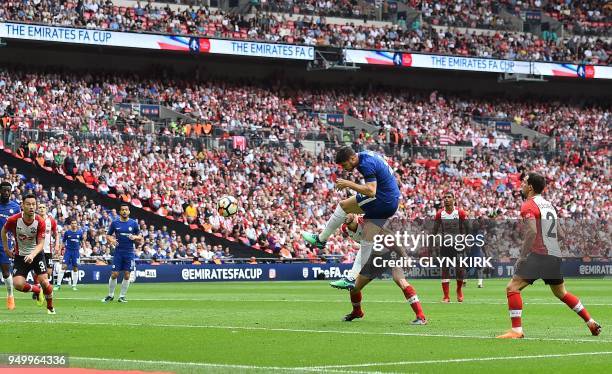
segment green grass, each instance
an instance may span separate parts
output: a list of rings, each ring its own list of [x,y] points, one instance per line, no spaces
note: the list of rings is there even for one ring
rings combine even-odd
[[[528,339],[517,341],[497,340],[492,338],[508,329],[509,323],[503,280],[486,280],[484,289],[476,289],[476,281],[470,280],[465,292],[465,303],[441,304],[440,282],[427,280],[414,282],[430,322],[428,326],[409,326],[413,314],[398,288],[391,281],[375,281],[365,288],[363,302],[365,319],[349,323],[339,321],[350,309],[347,292],[329,288],[326,282],[213,283],[167,284],[132,284],[128,294],[129,304],[103,304],[99,301],[106,293],[106,285],[80,285],[78,292],[66,287],[56,293],[56,316],[49,316],[26,295],[17,294],[15,311],[0,310],[0,352],[12,352],[6,347],[16,347],[25,352],[65,353],[71,355],[71,366],[110,369],[132,369],[183,372],[356,372],[409,372],[413,373],[478,372],[605,372],[612,366],[612,337],[606,328],[612,325],[612,285],[610,280],[570,280],[566,283],[569,290],[579,296],[592,315],[605,327],[600,337],[592,337],[582,320],[571,310],[554,298],[547,287],[540,282],[524,291],[524,328]],[[507,359],[514,356],[545,356]]]

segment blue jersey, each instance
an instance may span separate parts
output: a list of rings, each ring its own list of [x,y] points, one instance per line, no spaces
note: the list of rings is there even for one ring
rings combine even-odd
[[[119,219],[115,219],[111,224],[108,230],[107,234],[111,235],[115,234],[117,238],[118,243],[116,249],[117,253],[118,252],[128,253],[126,252],[134,253],[134,241],[129,239],[129,235],[139,235],[139,226],[137,222],[133,219],[129,219],[126,221],[122,221]]]
[[[0,203],[0,229],[3,227],[9,217],[20,212],[21,211],[20,206],[17,202],[13,201],[9,201],[8,203],[4,204]],[[0,249],[3,249],[3,245],[1,239],[0,242]]]
[[[62,241],[64,242],[67,251],[79,252],[80,248],[84,235],[82,229],[77,229],[76,231],[68,230],[64,232]]]
[[[359,162],[357,169],[363,176],[366,182],[376,181],[376,199],[382,202],[394,202],[398,200],[400,195],[400,191],[394,172],[382,156],[370,151],[358,152]]]

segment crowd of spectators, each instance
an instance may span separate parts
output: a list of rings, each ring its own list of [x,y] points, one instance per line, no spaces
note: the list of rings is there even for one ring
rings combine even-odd
[[[406,21],[380,26],[360,21],[337,24],[328,23],[324,17],[302,16],[294,20],[285,15],[277,16],[266,13],[257,13],[244,16],[203,7],[173,10],[169,7],[148,3],[130,8],[114,6],[112,2],[93,0],[82,4],[41,0],[37,2],[29,1],[7,1],[0,4],[0,20],[7,20],[125,31],[145,31],[279,42],[311,45],[394,50],[524,60],[547,61],[562,61],[601,64],[608,64],[611,47],[610,42],[594,36],[573,37],[545,40],[529,33],[498,31],[491,34],[463,31],[455,28],[437,29],[430,26],[406,25]],[[495,18],[486,22],[501,24],[501,19]]]
[[[564,0],[550,0],[546,1],[536,0],[531,0],[536,8],[540,8],[541,4],[545,2],[543,9],[548,15],[563,23],[565,31],[575,34],[604,36],[607,37],[612,37],[612,5],[609,1],[591,0],[572,1]]]
[[[443,1],[418,0],[410,2],[412,6],[421,11],[423,20],[435,25],[500,30],[509,29],[509,26],[499,14],[499,2],[488,0],[451,0]]]
[[[361,90],[352,88],[312,89],[289,88],[281,84],[266,85],[176,79],[172,81],[133,76],[86,74],[29,73],[18,70],[0,70],[0,114],[4,128],[11,130],[32,128],[45,130],[55,128],[86,133],[103,133],[117,129],[117,121],[121,113],[114,108],[116,103],[131,99],[146,100],[169,107],[198,121],[222,129],[267,130],[269,139],[275,142],[284,141],[292,143],[303,138],[305,132],[328,134],[328,139],[337,143],[346,140],[335,138],[315,113],[340,112],[379,126],[380,135],[358,134],[357,141],[393,145],[432,146],[443,144],[442,139],[453,139],[447,143],[467,142],[473,144],[494,142],[497,146],[504,135],[484,126],[477,125],[474,120],[482,117],[511,122],[528,127],[554,138],[560,146],[608,147],[610,140],[610,127],[612,117],[607,106],[583,106],[551,101],[466,98],[432,92],[380,89]],[[189,125],[180,126],[173,122],[165,132],[195,137],[200,131],[191,131]],[[144,129],[128,122],[122,131],[128,134],[140,134]],[[509,144],[520,149],[532,148],[532,144],[526,140]],[[7,144],[13,139],[4,139]]]
[[[48,206],[49,213],[57,220],[60,238],[64,230],[68,228],[71,219],[75,219],[86,234],[86,239],[81,248],[81,256],[106,262],[112,258],[112,249],[106,238],[106,233],[111,222],[119,216],[115,209],[107,209],[83,196],[79,196],[55,186],[44,186],[37,178],[29,178],[19,173],[17,169],[10,169],[5,165],[0,170],[0,181],[9,181],[13,186],[12,199],[20,202],[22,197],[29,193],[35,194],[40,202]],[[206,242],[204,236],[199,237],[181,236],[166,226],[156,227],[147,224],[144,220],[139,220],[141,233],[144,239],[143,243],[136,248],[136,258],[147,262],[164,263],[170,261],[176,263],[214,263],[218,264],[235,261],[228,248],[223,249],[221,245],[213,246]],[[61,256],[60,252],[55,255]]]
[[[376,19],[377,16],[374,1],[356,0],[262,0],[256,8],[264,11],[293,14],[314,15],[320,16],[364,19]],[[388,6],[385,1],[384,7]]]
[[[347,262],[352,261],[357,245],[337,236],[332,237],[323,251],[307,248],[300,237],[300,230],[320,230],[344,193],[334,190],[334,181],[339,177],[349,177],[333,163],[333,150],[329,149],[315,156],[303,150],[289,147],[258,147],[241,151],[229,149],[199,150],[187,143],[170,147],[158,142],[133,141],[85,140],[66,137],[47,140],[30,147],[35,154],[27,155],[45,162],[46,154],[52,156],[46,164],[57,172],[70,174],[104,194],[108,194],[166,217],[275,253],[284,258],[315,258],[319,256],[336,256]],[[413,158],[391,158],[389,162],[399,175],[402,200],[398,216],[404,224],[417,220],[431,220],[440,207],[443,191],[454,191],[459,204],[470,216],[503,220],[518,218],[521,201],[518,190],[521,172],[538,171],[545,175],[551,185],[545,196],[554,203],[562,217],[598,222],[610,218],[610,194],[609,155],[584,150],[560,153],[552,156],[523,150],[496,149],[478,146],[462,161],[443,161],[417,156]],[[221,217],[216,210],[216,200],[229,193],[239,200],[239,213],[230,218]]]
[[[426,22],[437,25],[487,29],[499,30],[510,29],[510,25],[501,16],[503,8],[511,14],[524,20],[526,11],[549,16],[563,24],[564,31],[571,34],[605,37],[612,37],[612,4],[606,1],[591,0],[583,1],[559,0],[502,0],[498,1],[484,0],[445,0],[441,1],[423,0],[409,0],[408,4],[421,12],[423,18]]]

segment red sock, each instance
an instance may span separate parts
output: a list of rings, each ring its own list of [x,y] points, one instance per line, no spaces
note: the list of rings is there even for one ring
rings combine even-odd
[[[449,293],[449,283],[450,281],[446,279],[443,279],[442,282],[442,286],[443,294],[445,299],[449,299],[450,298]]]
[[[463,280],[461,279],[457,279],[456,289],[457,297],[463,297],[462,288],[463,284]]]
[[[404,295],[414,312],[417,318],[421,318],[425,319],[425,317],[419,300],[415,290],[413,286],[410,285],[403,290]]]
[[[517,328],[522,326],[521,318],[522,314],[522,298],[520,292],[512,291],[507,293],[509,311],[513,328]]]
[[[572,309],[587,323],[591,318],[589,313],[576,296],[568,292],[561,299],[568,307]]]
[[[43,292],[45,295],[45,297],[48,309],[53,309],[53,301],[52,297],[53,289],[52,285],[49,283],[47,283],[46,287],[43,288]]]
[[[40,291],[40,286],[38,285],[30,285],[29,283],[25,283],[23,287],[22,288],[21,292],[28,293],[28,292],[39,293]]]
[[[361,312],[361,305],[362,295],[361,291],[360,291],[356,293],[350,292],[350,297],[353,308],[353,313],[357,312]]]

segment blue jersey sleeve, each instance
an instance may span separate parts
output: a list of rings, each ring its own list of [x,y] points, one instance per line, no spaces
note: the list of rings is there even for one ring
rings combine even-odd
[[[64,244],[65,246],[67,243],[68,238],[67,237],[67,232],[69,231],[65,231],[62,237],[62,241]]]
[[[360,165],[360,170],[359,170],[362,174],[366,182],[370,182],[375,181],[377,180],[376,175],[375,165],[371,162],[367,160]]]
[[[114,234],[116,230],[115,221],[111,222],[111,223],[107,232],[107,235],[112,235]]]
[[[134,235],[139,235],[140,231],[140,229],[138,224],[134,219],[133,223],[134,231]]]

